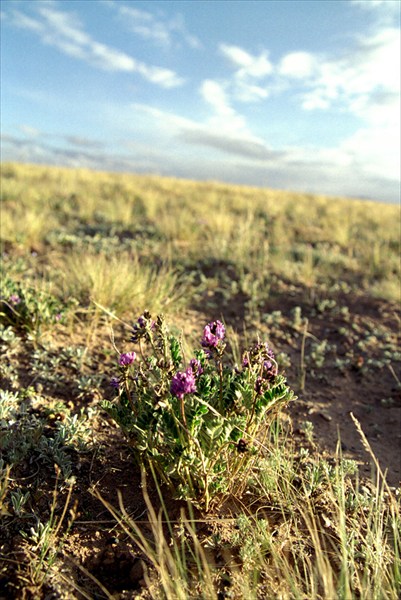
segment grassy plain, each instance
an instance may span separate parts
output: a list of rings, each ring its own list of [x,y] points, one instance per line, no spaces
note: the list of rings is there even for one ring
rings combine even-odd
[[[0,342],[2,350],[0,404],[0,598],[251,598],[309,599],[398,599],[401,589],[400,538],[400,309],[400,207],[378,203],[174,179],[13,164],[2,165],[1,202],[2,273],[1,277]],[[241,347],[258,338],[269,341],[298,398],[274,424],[267,449],[241,498],[233,498],[214,514],[203,515],[175,500],[147,474],[145,482],[120,433],[99,407],[99,399],[111,397],[109,382],[114,373],[117,351],[129,351],[130,326],[145,309],[153,314],[164,313],[177,332],[182,330],[187,351],[197,343],[208,320],[223,319],[229,333],[233,360],[239,360]]]

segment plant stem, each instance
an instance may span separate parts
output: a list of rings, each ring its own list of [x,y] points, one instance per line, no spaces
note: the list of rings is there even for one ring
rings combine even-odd
[[[180,408],[182,419],[188,434],[189,434],[187,427],[187,423],[186,419],[184,401],[184,397],[181,397],[180,400]]]
[[[136,407],[134,402],[133,401],[129,390],[128,379],[129,378],[125,377],[124,384],[127,397],[132,410],[134,413],[135,415],[136,413]]]
[[[305,321],[304,330],[301,347],[300,370],[301,370],[300,379],[300,388],[302,392],[305,390],[306,371],[305,364],[305,343],[307,334],[308,320],[307,318]]]
[[[220,401],[220,411],[224,410],[223,409],[223,367],[221,359],[220,359],[218,363],[219,372],[220,384],[220,391],[219,395]]]

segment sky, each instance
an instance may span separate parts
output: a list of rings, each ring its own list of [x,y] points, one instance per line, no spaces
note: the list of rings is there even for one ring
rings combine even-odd
[[[1,160],[162,175],[391,202],[400,201],[400,0],[162,0],[1,0]]]

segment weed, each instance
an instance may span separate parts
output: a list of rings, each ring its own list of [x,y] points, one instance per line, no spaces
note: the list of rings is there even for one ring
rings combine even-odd
[[[56,560],[75,518],[75,508],[70,509],[70,517],[68,521],[64,532],[61,534],[61,528],[66,518],[74,485],[73,481],[70,482],[66,499],[61,515],[57,517],[56,509],[58,504],[57,497],[59,469],[56,466],[56,474],[57,476],[49,518],[46,522],[42,522],[40,519],[36,518],[36,523],[30,528],[29,533],[22,532],[22,536],[26,539],[27,550],[30,558],[28,569],[28,576],[31,584],[39,591],[42,587],[49,574],[56,566]]]
[[[57,463],[65,480],[71,475],[72,469],[71,451],[76,449],[85,450],[91,439],[91,430],[88,424],[88,411],[81,410],[81,414],[71,416],[66,412],[62,421],[56,421],[55,431],[50,430],[46,420],[38,416],[32,409],[32,403],[38,402],[39,398],[32,388],[24,393],[0,390],[0,449],[4,460],[11,466],[19,464],[23,461],[27,460],[31,463],[36,460],[42,466],[52,466]]]
[[[171,523],[156,479],[157,490],[162,503],[162,510],[157,514],[149,497],[146,480],[146,472],[142,468],[142,488],[148,514],[151,537],[130,517],[123,504],[121,494],[119,493],[119,509],[115,508],[102,497],[96,489],[92,492],[103,503],[123,530],[140,550],[154,568],[159,578],[159,587],[166,598],[173,598],[179,600],[185,600],[193,595],[197,598],[205,600],[217,600],[218,596],[211,567],[209,563],[207,554],[196,532],[196,524],[191,507],[188,506],[190,517],[186,517],[184,509],[181,513],[178,524]],[[152,582],[146,569],[145,574],[149,588],[152,588]],[[167,523],[169,535],[167,537],[162,523]]]
[[[13,327],[16,332],[21,332],[37,343],[40,339],[44,329],[53,327],[63,318],[63,314],[66,308],[59,300],[43,287],[34,287],[21,282],[17,283],[12,278],[5,276],[2,281],[2,285],[0,305],[0,321],[3,325]]]
[[[313,443],[314,427],[313,423],[309,421],[304,421],[301,426],[300,429],[305,436],[308,442],[312,444]]]
[[[326,339],[319,342],[312,342],[310,351],[309,355],[309,359],[314,367],[320,368],[324,365],[326,354],[329,349],[329,345]]]
[[[10,497],[13,510],[16,516],[21,517],[25,511],[24,507],[30,497],[30,491],[23,492],[21,489],[16,489],[11,492]]]
[[[149,461],[156,469],[159,475],[180,498],[189,499],[208,510],[211,504],[217,505],[229,494],[240,494],[246,485],[246,475],[254,464],[263,445],[271,413],[275,414],[278,409],[294,397],[283,376],[279,374],[273,353],[267,344],[257,343],[243,353],[242,366],[226,366],[223,361],[225,346],[225,326],[219,321],[209,323],[204,330],[201,347],[185,368],[180,341],[169,333],[162,316],[152,319],[149,313],[145,313],[134,326],[132,341],[139,344],[142,361],[137,364],[135,352],[124,353],[119,356],[120,376],[112,381],[118,392],[117,402],[103,401],[102,406],[122,428],[138,459]],[[144,342],[151,350],[149,357],[144,355]]]
[[[140,311],[147,305],[153,310],[160,310],[161,306],[175,306],[177,310],[184,302],[187,285],[180,277],[179,273],[167,266],[156,267],[152,264],[141,264],[137,256],[126,254],[114,254],[110,256],[104,253],[94,254],[88,253],[83,255],[79,252],[68,255],[63,261],[62,279],[61,284],[64,288],[67,295],[75,296],[82,304],[87,305],[91,302],[120,313],[129,309]]]

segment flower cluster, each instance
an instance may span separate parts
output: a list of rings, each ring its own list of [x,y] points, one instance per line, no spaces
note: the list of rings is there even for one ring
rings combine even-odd
[[[201,345],[209,351],[216,350],[223,350],[224,348],[223,342],[225,335],[225,328],[222,322],[218,320],[210,323],[205,326],[202,340],[201,341]]]
[[[193,393],[197,391],[195,377],[194,373],[191,367],[189,367],[183,372],[177,372],[172,378],[170,390],[172,395],[173,395],[180,399],[183,399],[184,395],[187,394]]]
[[[120,383],[120,382],[119,378],[114,376],[114,377],[111,378],[110,382],[110,386],[114,388],[115,389],[119,389]]]
[[[155,322],[151,318],[149,311],[145,311],[137,320],[137,321],[133,326],[131,340],[133,343],[137,343],[140,339],[145,337],[149,332],[153,330],[155,326]]]
[[[135,361],[136,357],[136,353],[134,352],[127,352],[129,353],[124,353],[120,354],[118,362],[119,362],[119,365],[124,367],[130,365]]]
[[[201,363],[198,359],[193,358],[193,359],[190,360],[190,366],[195,376],[198,376],[202,374],[203,373],[203,369]]]
[[[252,369],[257,371],[258,375],[254,388],[257,395],[261,395],[275,380],[278,373],[278,369],[273,352],[267,343],[258,342],[252,346],[248,352],[243,355],[243,367]]]

